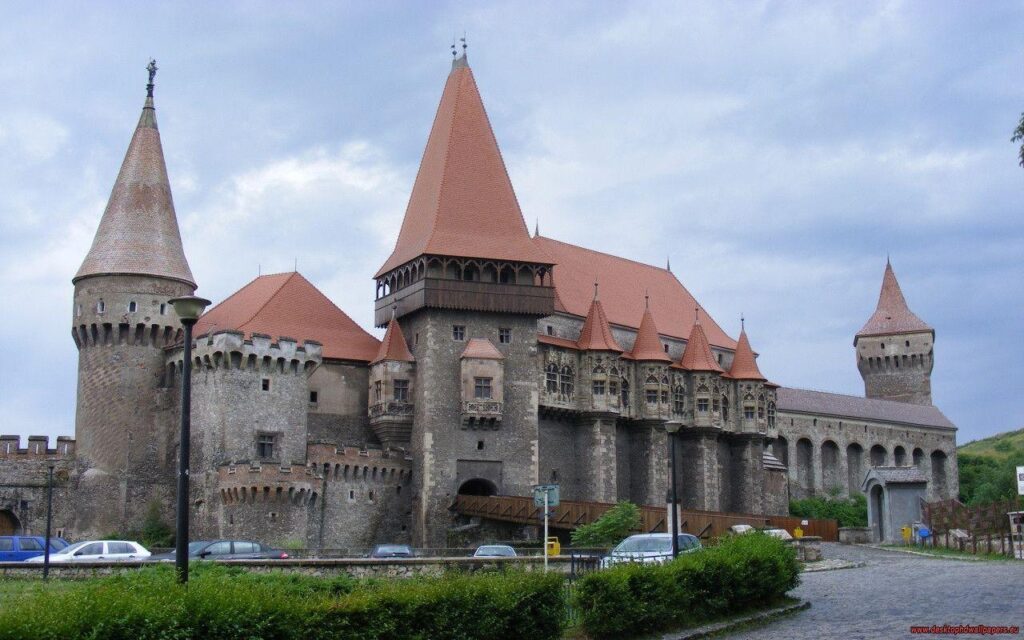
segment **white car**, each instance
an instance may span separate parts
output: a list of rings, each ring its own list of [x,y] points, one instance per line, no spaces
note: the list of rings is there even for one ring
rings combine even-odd
[[[104,540],[106,541],[85,541],[70,545],[61,551],[50,554],[50,563],[91,562],[121,562],[146,560],[150,557],[151,553],[138,543],[131,541],[126,541]],[[42,563],[45,558],[41,555],[26,560],[26,562]]]
[[[605,557],[601,561],[601,567],[606,568],[615,564],[630,562],[641,563],[664,563],[672,560],[672,535],[667,533],[633,535],[627,538],[620,543]],[[695,552],[703,548],[698,537],[681,532],[678,536],[678,546],[680,554]]]
[[[483,545],[478,547],[472,557],[482,558],[515,557],[518,555],[511,546],[503,545]]]

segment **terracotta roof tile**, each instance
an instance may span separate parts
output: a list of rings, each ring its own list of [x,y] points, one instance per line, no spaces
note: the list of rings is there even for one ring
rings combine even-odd
[[[385,335],[379,346],[377,353],[371,364],[383,361],[414,362],[415,358],[410,351],[398,321],[393,317],[388,325]]]
[[[551,260],[531,239],[470,68],[461,58],[449,74],[427,143],[394,251],[377,273],[377,277],[423,254],[487,258],[549,264]]]
[[[463,358],[488,359],[495,359],[499,360],[504,358],[500,351],[488,340],[483,338],[471,338],[468,342],[466,347],[460,356]]]
[[[91,247],[73,281],[89,276],[105,274],[133,274],[157,276],[180,281],[196,286],[184,253],[170,189],[152,97],[146,102],[114,185]]]
[[[595,296],[592,300],[577,343],[580,349],[589,350],[599,350],[614,351],[620,353],[624,351],[614,338],[604,312],[602,302]]]
[[[665,350],[659,336],[657,327],[649,307],[645,309],[631,354],[631,358],[637,360],[650,361],[673,362]]]
[[[546,344],[576,350],[580,349],[577,342],[569,339],[543,334],[538,334],[537,339],[538,343]]]
[[[756,380],[765,381],[766,379],[759,370],[755,357],[744,329],[742,329],[729,373],[729,377],[741,380]]]
[[[875,312],[857,334],[857,337],[919,332],[933,332],[932,328],[910,311],[890,263],[887,261],[878,302]]]
[[[268,335],[274,338],[286,336],[300,341],[310,340],[322,343],[324,357],[368,362],[374,358],[380,345],[379,341],[360,327],[321,292],[298,272],[260,276],[205,313],[197,323],[195,331],[197,335],[223,330],[240,330],[248,339],[255,333]]]
[[[706,335],[700,323],[694,323],[679,366],[685,370],[694,371],[707,371],[724,373],[711,351]]]
[[[534,240],[554,262],[553,278],[556,291],[556,310],[582,317],[588,314],[595,278],[600,280],[600,296],[609,322],[622,327],[637,328],[638,303],[649,290],[651,311],[658,320],[661,335],[684,340],[690,335],[694,320],[694,309],[700,306],[673,273],[663,268],[648,265],[537,235]],[[703,315],[704,329],[711,344],[729,350],[735,349],[737,343],[727,335],[711,317]]]

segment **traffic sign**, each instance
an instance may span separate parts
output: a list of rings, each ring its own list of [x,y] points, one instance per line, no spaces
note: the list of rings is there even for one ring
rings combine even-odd
[[[1024,496],[1024,466],[1016,466],[1016,472],[1018,484],[1018,494]]]
[[[549,484],[547,485],[535,485],[533,488],[534,503],[536,507],[554,507],[559,505],[560,487],[556,484]],[[545,504],[545,494],[548,498]]]

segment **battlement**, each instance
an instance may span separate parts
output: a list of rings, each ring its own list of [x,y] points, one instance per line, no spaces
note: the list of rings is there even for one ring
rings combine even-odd
[[[322,362],[322,344],[316,341],[306,339],[301,345],[293,338],[280,335],[275,343],[270,335],[254,334],[247,340],[242,332],[231,330],[223,330],[197,337],[193,349],[194,371],[209,370],[234,370],[257,371],[263,374],[291,374],[306,373]],[[168,355],[168,368],[175,374],[181,371],[183,350],[179,348]]]
[[[0,459],[20,457],[38,459],[42,458],[53,459],[73,459],[75,452],[75,439],[68,436],[60,436],[56,438],[55,448],[50,448],[48,436],[29,436],[27,440],[27,448],[20,448],[20,435],[0,435]]]
[[[241,504],[268,503],[291,504],[298,506],[313,506],[318,495],[313,487],[323,479],[312,466],[270,466],[256,463],[243,465],[229,464],[218,467],[218,484],[222,501],[226,504]]]
[[[382,484],[396,484],[408,482],[412,471],[412,459],[410,453],[400,449],[361,449],[357,447],[339,447],[326,443],[314,443],[307,446],[307,458],[310,464],[325,480],[345,482],[349,481],[374,482]]]
[[[79,350],[90,347],[122,345],[137,346],[151,346],[157,348],[167,348],[181,341],[182,331],[180,327],[170,325],[137,323],[133,324],[124,322],[116,323],[105,322],[95,323],[81,324],[72,327],[72,337]]]

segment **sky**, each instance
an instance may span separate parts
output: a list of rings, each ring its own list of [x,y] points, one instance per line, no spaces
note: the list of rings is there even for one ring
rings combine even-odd
[[[1024,426],[1024,175],[1010,137],[1024,109],[1024,5],[1018,2],[462,2],[284,3],[278,2],[6,3],[0,8],[0,384],[0,433],[70,435],[74,431],[77,355],[71,336],[73,276],[87,252],[145,98],[146,62],[155,57],[157,114],[183,241],[201,295],[219,301],[258,275],[297,268],[363,327],[372,330],[373,274],[392,249],[448,70],[452,37],[467,36],[469,58],[527,222],[554,238],[672,269],[712,316],[735,337],[742,313],[763,373],[787,386],[863,395],[851,339],[874,309],[888,255],[912,310],[936,329],[933,401],[959,428],[960,443]]]

